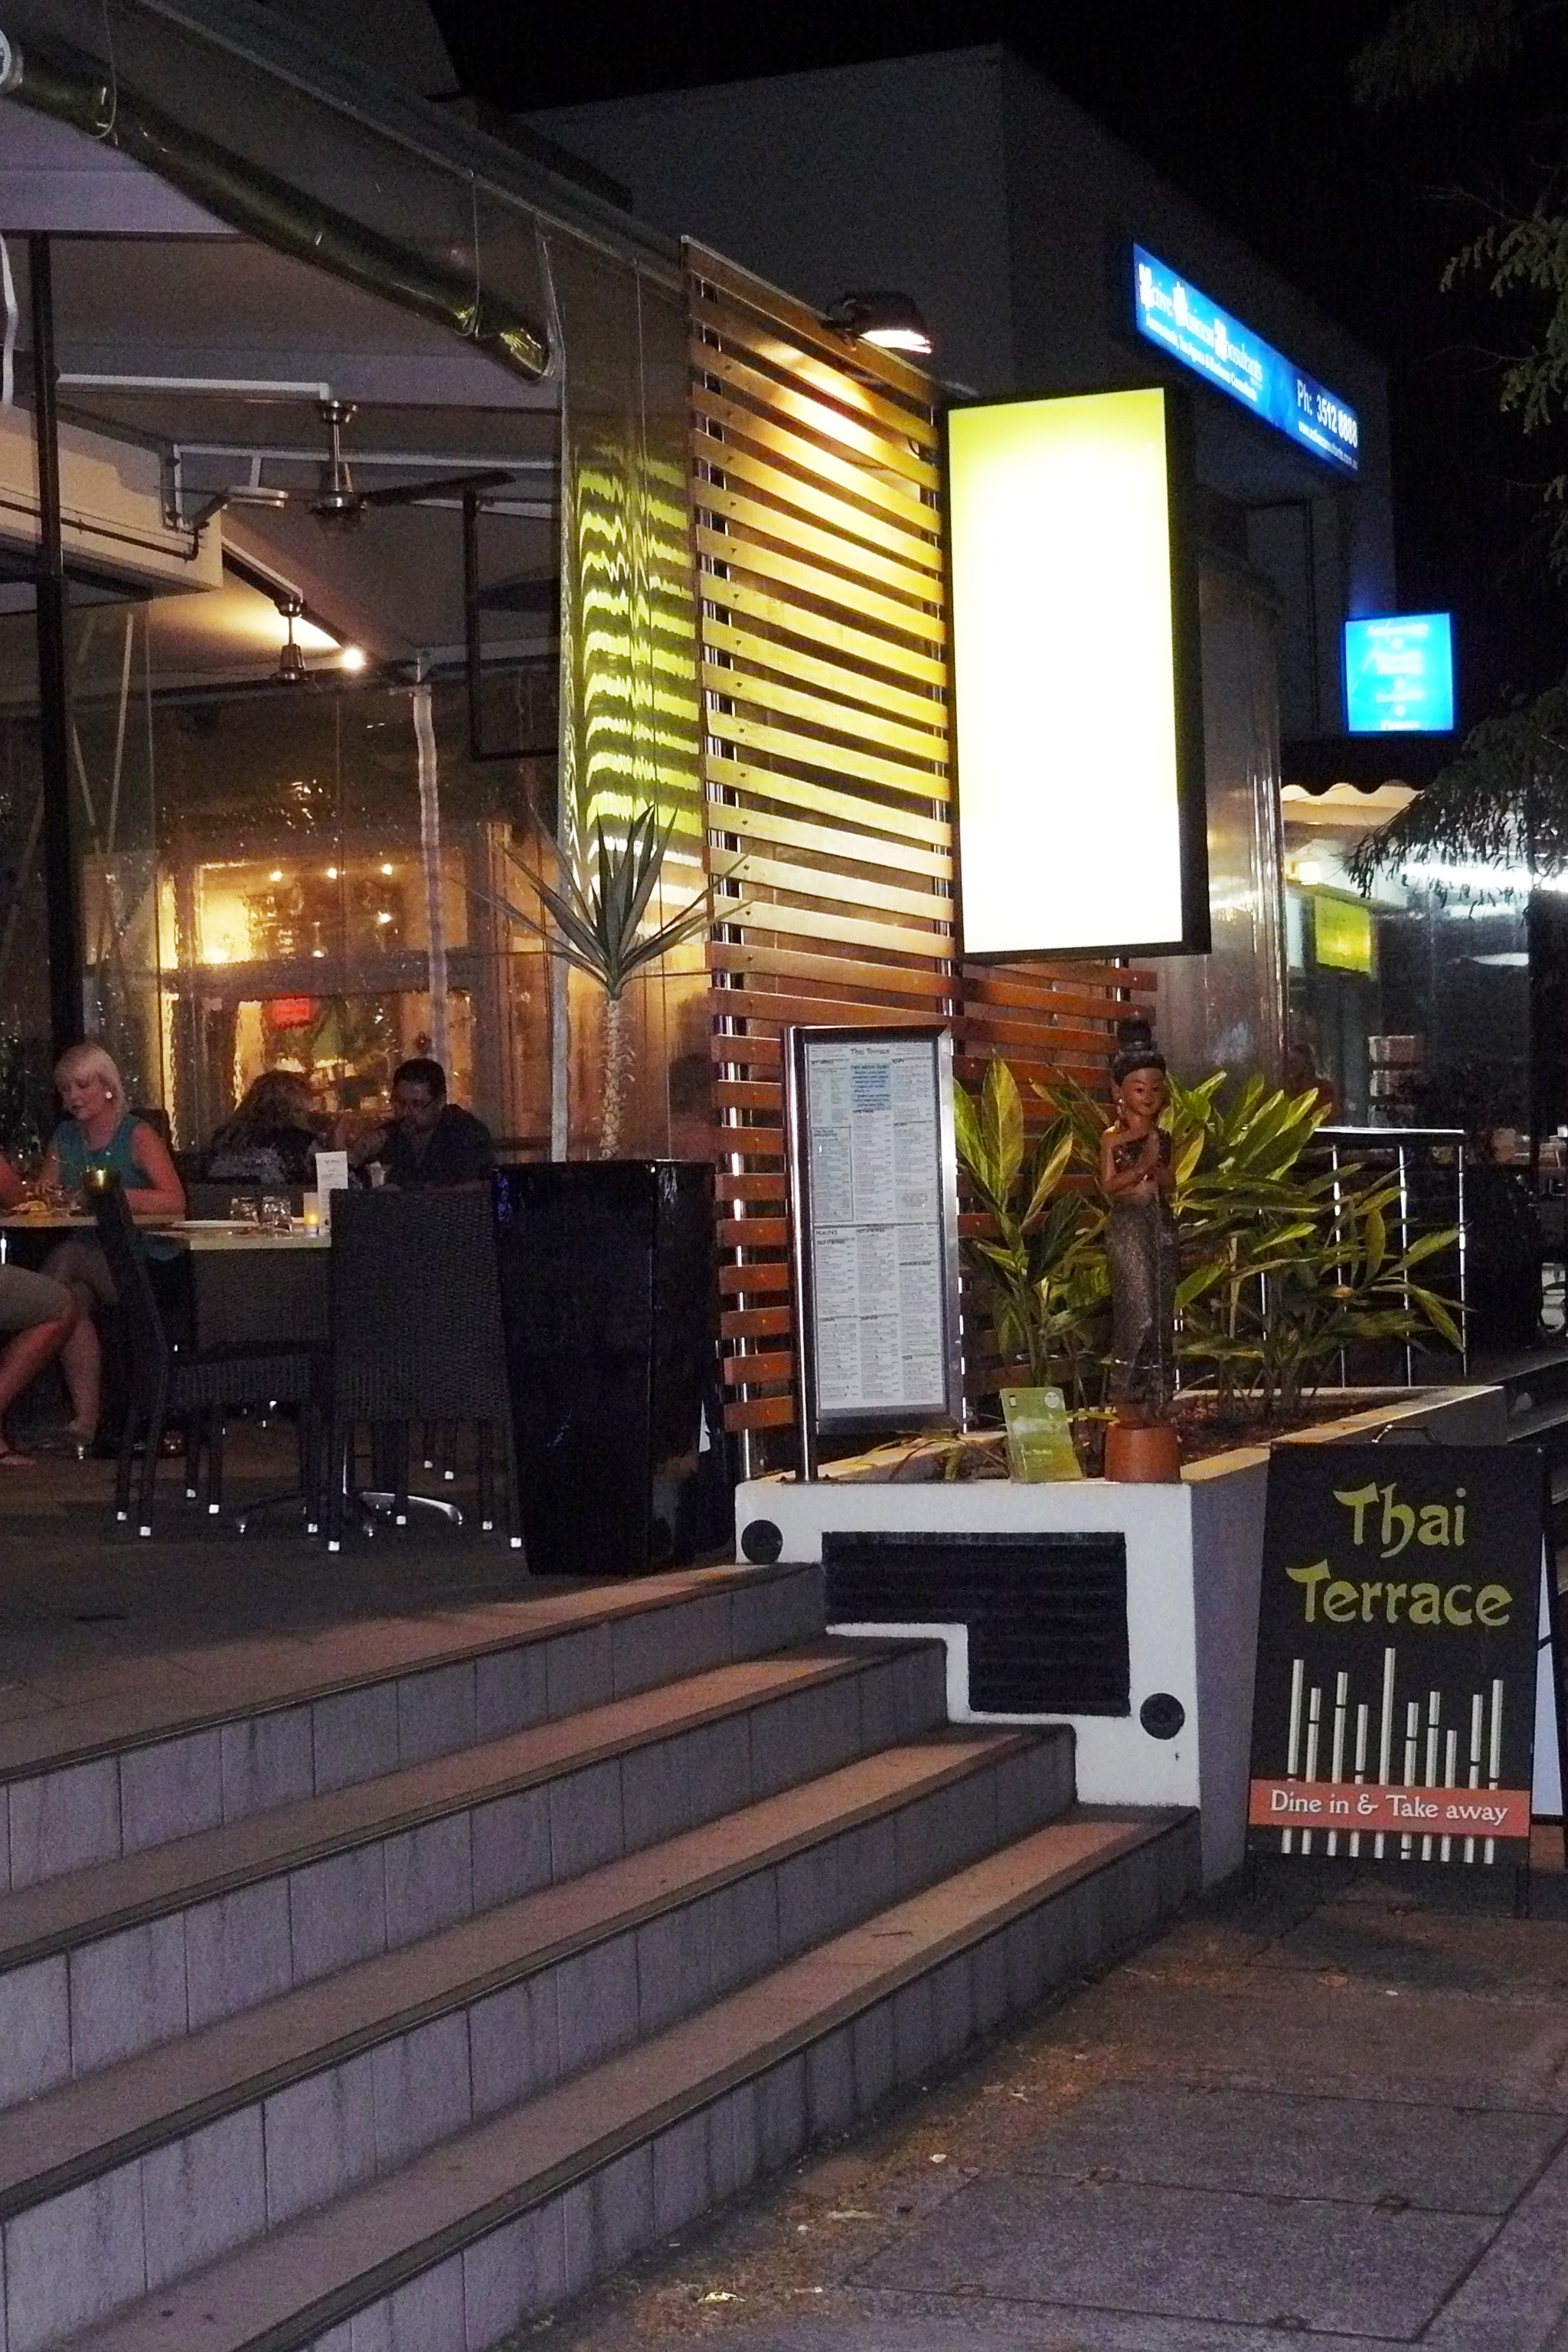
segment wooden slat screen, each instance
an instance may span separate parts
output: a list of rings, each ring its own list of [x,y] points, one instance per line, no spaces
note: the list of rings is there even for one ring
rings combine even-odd
[[[704,248],[688,247],[694,529],[700,602],[708,857],[721,887],[709,951],[728,1426],[760,1431],[794,1422],[780,1037],[790,1023],[952,1023],[961,1076],[974,1077],[999,1049],[1024,1078],[1065,1071],[1093,1091],[1103,1089],[1114,1018],[1152,979],[1109,963],[965,967],[956,961],[940,412],[933,383],[894,355],[846,344],[813,313]],[[722,921],[726,896],[740,919]]]

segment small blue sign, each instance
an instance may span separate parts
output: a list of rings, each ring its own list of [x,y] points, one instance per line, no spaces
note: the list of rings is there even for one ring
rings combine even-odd
[[[1400,732],[1447,733],[1456,725],[1451,616],[1447,612],[1415,615],[1373,617],[1350,621],[1344,626],[1344,672],[1346,726],[1352,735]]]
[[[1321,385],[1166,265],[1137,245],[1133,245],[1134,316],[1138,331],[1148,340],[1253,412],[1259,418],[1342,470],[1353,474],[1359,470],[1359,419],[1352,406]]]

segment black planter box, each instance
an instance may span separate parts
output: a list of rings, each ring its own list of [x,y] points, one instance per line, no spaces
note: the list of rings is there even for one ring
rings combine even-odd
[[[524,1538],[532,1572],[598,1578],[637,1575],[679,1563],[724,1537],[728,1502],[719,1437],[716,1264],[712,1167],[700,1162],[620,1160],[521,1165],[498,1169],[492,1180]]]

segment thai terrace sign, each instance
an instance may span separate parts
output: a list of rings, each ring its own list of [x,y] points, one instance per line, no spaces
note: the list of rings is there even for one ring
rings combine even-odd
[[[1254,1849],[1284,1854],[1482,1866],[1528,1860],[1536,1716],[1537,1633],[1545,1515],[1540,1457],[1506,1447],[1321,1445],[1277,1446],[1269,1465],[1247,1830]]]

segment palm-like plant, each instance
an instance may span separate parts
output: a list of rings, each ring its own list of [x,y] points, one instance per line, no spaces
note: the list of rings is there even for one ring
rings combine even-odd
[[[674,814],[661,825],[657,809],[648,805],[627,820],[624,836],[598,817],[593,826],[594,846],[578,869],[554,836],[547,835],[558,863],[560,888],[530,876],[551,920],[548,924],[503,898],[492,902],[501,913],[542,938],[552,950],[595,982],[604,991],[602,1108],[599,1155],[607,1160],[618,1153],[631,1060],[631,1042],[625,1019],[625,992],[631,978],[709,926],[710,892],[706,886],[684,908],[652,932],[643,928],[677,822]]]
[[[1056,1359],[1065,1360],[1075,1404],[1085,1402],[1087,1383],[1097,1359],[1091,1327],[1109,1297],[1101,1235],[1104,1211],[1089,1192],[1066,1187],[1079,1146],[1072,1115],[1059,1111],[1030,1150],[1022,1101],[1014,1076],[1001,1056],[993,1056],[978,1097],[954,1087],[957,1155],[982,1211],[992,1220],[992,1234],[965,1241],[965,1254],[988,1310],[998,1354],[1005,1365],[1026,1361],[1032,1386],[1050,1381]]]
[[[1437,1336],[1458,1348],[1461,1339],[1450,1305],[1415,1277],[1417,1269],[1455,1244],[1451,1229],[1391,1246],[1389,1210],[1398,1202],[1398,1184],[1381,1179],[1361,1182],[1356,1169],[1303,1170],[1300,1157],[1326,1115],[1314,1090],[1291,1097],[1255,1077],[1226,1099],[1226,1074],[1217,1072],[1191,1089],[1171,1079],[1167,1114],[1175,1178],[1173,1203],[1183,1264],[1175,1292],[1179,1355],[1213,1381],[1222,1415],[1249,1395],[1268,1416],[1292,1411],[1321,1366],[1363,1342]],[[1052,1118],[1031,1154],[1016,1082],[996,1056],[977,1096],[954,1088],[958,1157],[993,1230],[965,1244],[1004,1362],[1026,1360],[1032,1381],[1048,1381],[1064,1362],[1078,1402],[1104,1362],[1104,1311],[1109,1300],[1102,1205],[1093,1186],[1107,1110],[1070,1084],[1033,1089]]]

